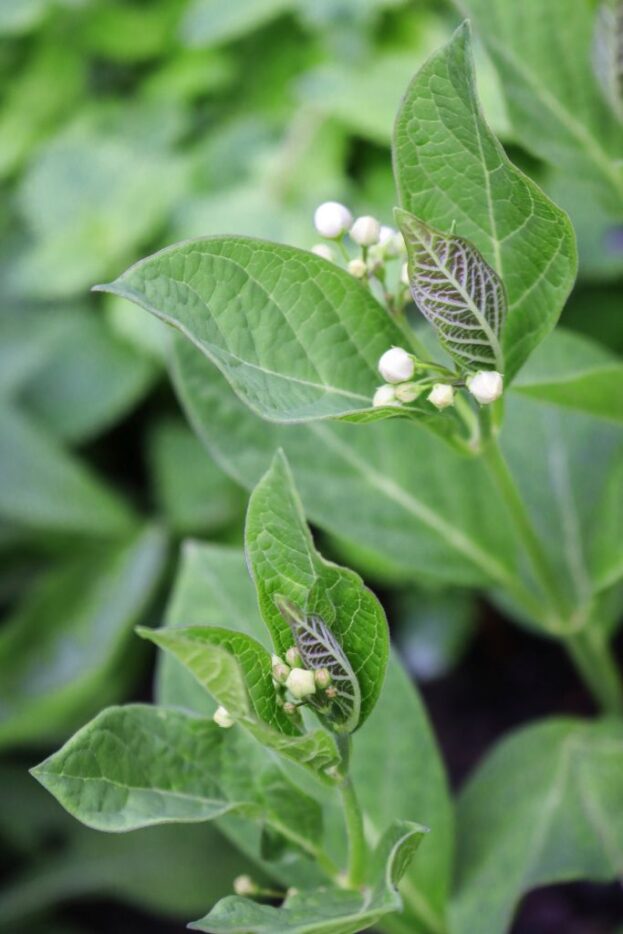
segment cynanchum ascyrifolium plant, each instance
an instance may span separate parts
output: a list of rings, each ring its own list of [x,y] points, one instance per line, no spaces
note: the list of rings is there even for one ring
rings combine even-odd
[[[354,933],[372,925],[387,932],[504,934],[521,893],[538,884],[575,878],[613,879],[623,871],[623,740],[621,683],[609,644],[620,614],[623,571],[623,462],[621,370],[607,352],[562,331],[551,334],[575,279],[576,242],[568,217],[508,158],[482,116],[476,93],[467,24],[415,76],[398,111],[393,149],[398,201],[393,228],[332,201],[319,206],[313,222],[322,240],[311,252],[234,235],[184,242],[136,264],[111,285],[97,287],[136,302],[180,332],[173,345],[173,380],[191,421],[215,457],[242,485],[252,489],[245,534],[246,559],[254,584],[245,583],[242,554],[211,548],[185,553],[177,597],[164,629],[139,631],[169,654],[158,675],[160,705],[105,710],[34,772],[70,812],[92,827],[115,832],[158,822],[216,820],[220,829],[275,882],[269,888],[246,874],[195,928],[211,932]],[[562,642],[608,717],[591,721],[557,717],[524,729],[492,751],[459,798],[455,829],[439,756],[414,689],[390,658],[384,611],[356,574],[322,559],[312,542],[305,516],[362,556],[373,556],[398,574],[481,587],[520,624]],[[538,152],[591,166],[599,196],[614,199],[620,174],[611,143],[623,135],[614,107],[590,131],[569,115],[561,149],[553,149],[544,111],[562,121],[564,91],[556,86],[544,98],[506,60],[499,66],[511,91],[517,128],[530,110],[545,124]],[[493,51],[502,16],[481,24]],[[478,23],[485,3],[465,0]],[[595,68],[586,84],[602,102]],[[412,863],[426,828],[432,829]]]

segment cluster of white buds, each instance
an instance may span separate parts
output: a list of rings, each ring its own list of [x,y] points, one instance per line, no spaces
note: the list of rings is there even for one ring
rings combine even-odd
[[[499,399],[503,393],[503,378],[502,374],[496,371],[480,371],[467,379],[466,384],[469,391],[480,405],[487,405],[492,403]]]
[[[220,727],[224,729],[230,728],[234,725],[235,721],[227,709],[219,705],[213,715],[213,721]]]
[[[415,372],[416,364],[415,357],[402,348],[398,347],[392,347],[381,356],[378,363],[379,374],[387,381],[384,385],[378,387],[373,397],[373,407],[397,406],[414,401],[420,395],[421,389],[416,383],[410,382]]]
[[[279,690],[279,695],[283,700],[283,692],[287,691],[295,701],[302,701],[320,691],[329,692],[331,688],[331,673],[325,668],[311,670],[303,667],[299,650],[295,645],[287,649],[285,661],[278,655],[272,655],[272,672],[273,682]],[[296,713],[297,705],[288,700],[282,704],[284,712],[291,715]]]
[[[350,211],[341,203],[329,201],[322,204],[316,209],[314,216],[314,224],[317,231],[320,235],[328,239],[340,239],[351,228],[353,221]]]

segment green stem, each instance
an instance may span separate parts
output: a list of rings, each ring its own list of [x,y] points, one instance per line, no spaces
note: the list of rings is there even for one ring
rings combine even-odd
[[[566,638],[565,643],[569,654],[600,707],[605,713],[619,715],[623,714],[623,687],[618,666],[608,643],[590,626],[583,630]]]
[[[347,771],[339,787],[341,796],[348,839],[348,885],[352,888],[357,888],[361,886],[365,879],[367,856],[367,849],[364,832],[362,813],[350,775]],[[345,766],[348,770],[351,740],[349,736],[338,735],[337,740],[342,753]]]

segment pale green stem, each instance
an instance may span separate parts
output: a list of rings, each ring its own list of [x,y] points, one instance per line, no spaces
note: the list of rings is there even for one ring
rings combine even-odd
[[[589,627],[565,638],[566,648],[576,667],[600,707],[605,713],[619,715],[623,714],[623,690],[620,671],[609,645],[601,636]]]
[[[362,813],[348,769],[349,765],[351,740],[350,736],[338,735],[337,739],[339,748],[342,753],[346,774],[339,787],[341,797],[348,839],[348,885],[352,888],[358,888],[364,883],[367,859],[367,847],[365,839]]]

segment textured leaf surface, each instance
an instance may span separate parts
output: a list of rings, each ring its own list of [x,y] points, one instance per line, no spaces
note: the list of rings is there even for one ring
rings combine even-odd
[[[620,119],[623,119],[623,3],[619,0],[602,0],[597,12],[593,43],[593,62],[595,71],[606,99]]]
[[[219,464],[244,487],[252,489],[266,469],[277,447],[285,448],[309,521],[380,556],[406,578],[418,574],[454,583],[479,584],[492,580],[505,581],[514,576],[515,557],[512,542],[499,518],[502,507],[481,465],[457,455],[429,432],[415,425],[390,420],[365,427],[324,423],[284,428],[259,421],[235,398],[222,378],[187,341],[176,340],[174,375],[177,389],[193,426]]]
[[[455,234],[471,243],[504,283],[508,301],[508,316],[502,342],[507,380],[513,377],[533,349],[554,326],[573,283],[576,269],[575,239],[567,218],[530,180],[510,163],[483,118],[476,95],[468,27],[462,26],[447,46],[431,57],[411,83],[397,117],[394,140],[394,166],[401,206],[426,224],[448,235]]]
[[[273,637],[278,654],[283,654],[294,643],[291,628],[280,612],[275,598],[283,596],[308,613],[320,615],[343,651],[358,681],[360,696],[360,708],[354,695],[344,719],[338,718],[339,708],[330,712],[336,726],[350,733],[365,721],[379,696],[387,662],[389,638],[386,619],[382,607],[356,573],[325,561],[315,548],[289,467],[283,454],[278,454],[269,470],[254,490],[250,499],[245,532],[245,546],[257,589],[260,609]]]
[[[203,687],[238,720],[243,727],[261,743],[311,770],[317,777],[324,779],[326,769],[338,763],[340,758],[333,739],[323,730],[302,733],[277,705],[276,694],[272,685],[270,656],[254,639],[241,633],[234,633],[209,627],[193,627],[189,629],[140,630],[141,634],[171,652],[188,668]]]
[[[368,885],[362,893],[326,889],[296,894],[288,898],[281,909],[261,905],[239,897],[230,897],[221,901],[206,918],[191,925],[191,929],[218,934],[322,934],[355,934],[370,927],[386,914],[400,909],[401,901],[396,888],[426,831],[422,826],[402,821],[394,824],[382,838],[373,859]]]
[[[617,163],[623,150],[623,127],[602,95],[592,68],[591,45],[594,27],[595,6],[591,3],[562,0],[524,0],[520,3],[509,3],[505,0],[454,0],[463,15],[469,16],[478,34],[485,44],[501,77],[514,134],[524,147],[567,173],[593,182],[606,200],[616,199],[619,210],[623,199],[623,171]]]
[[[458,934],[503,934],[509,929],[515,905],[523,893],[536,886],[582,878],[606,881],[620,876],[623,869],[623,786],[619,778],[623,772],[623,728],[615,721],[589,723],[571,719],[549,720],[522,730],[496,747],[469,782],[460,799],[458,815],[458,875],[453,912],[454,931]]]
[[[133,667],[127,652],[132,630],[149,604],[160,579],[165,558],[165,544],[160,531],[149,528],[123,544],[102,546],[75,557],[40,578],[0,632],[0,744],[52,739],[65,735],[108,700],[116,700],[124,688],[123,677],[132,676]]]
[[[434,328],[445,347],[462,370],[485,368],[504,371],[504,363],[500,339],[506,312],[506,298],[503,285],[498,275],[483,259],[476,249],[464,239],[434,230],[405,211],[396,211],[397,218],[407,246],[411,294],[417,306]]]
[[[379,381],[377,360],[388,347],[405,342],[401,332],[369,292],[339,267],[300,249],[239,237],[222,237],[187,242],[167,249],[136,264],[112,284],[100,287],[136,302],[183,333],[223,372],[237,394],[257,413],[270,420],[295,421],[342,416],[372,409],[371,399]]]

